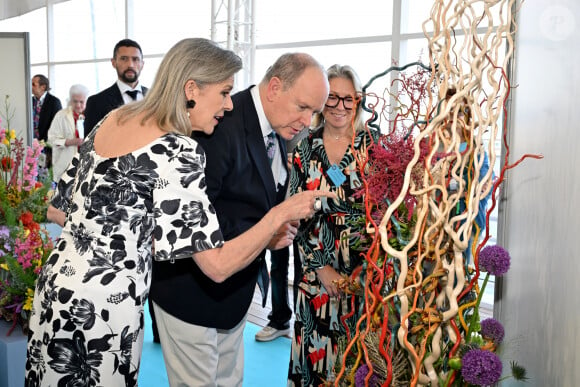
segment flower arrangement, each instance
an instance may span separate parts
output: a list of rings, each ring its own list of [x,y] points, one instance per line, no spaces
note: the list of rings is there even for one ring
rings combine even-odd
[[[358,233],[354,238],[356,247],[366,256],[366,261],[358,277],[340,284],[346,293],[351,283],[364,283],[363,295],[372,303],[367,302],[359,322],[357,332],[348,332],[349,342],[342,345],[342,362],[335,367],[337,378],[335,385],[356,387],[388,385],[392,386],[425,385],[435,382],[440,386],[490,386],[502,379],[503,366],[497,352],[505,336],[504,328],[500,322],[490,317],[480,321],[479,306],[490,276],[500,277],[509,271],[511,257],[502,246],[479,244],[481,230],[473,219],[474,234],[469,230],[469,243],[479,247],[468,250],[466,243],[462,249],[439,227],[439,244],[432,238],[418,238],[428,243],[412,245],[420,223],[421,201],[409,192],[400,195],[404,173],[413,158],[414,137],[392,133],[378,136],[376,142],[362,158],[366,160],[367,171],[364,175],[364,187],[358,194],[365,193],[365,200],[370,216],[358,220]],[[424,142],[417,147],[418,161],[409,177],[418,191],[424,186],[419,177],[424,171],[429,148]],[[389,217],[391,223],[385,236],[393,255],[376,243],[382,238],[376,230],[398,195],[403,198]],[[511,371],[507,376],[523,381],[527,379],[526,370],[515,362],[511,362]],[[461,206],[463,213],[449,212],[450,218],[465,216],[466,206]],[[432,253],[420,256],[420,249],[439,251],[439,257]],[[486,272],[482,285],[478,286],[479,272]],[[406,263],[395,255],[406,250]],[[436,223],[428,213],[423,224]],[[446,296],[457,297],[455,306]],[[435,195],[433,200],[441,202],[443,197]],[[449,282],[462,284],[453,289]],[[464,222],[460,221],[454,228],[459,229]],[[466,200],[458,195],[458,202]],[[467,185],[476,183],[470,180]]]
[[[8,95],[5,100],[5,112],[6,128],[2,127],[0,119],[0,317],[13,323],[10,333],[19,323],[25,331],[31,310],[35,284],[38,273],[53,247],[53,243],[48,232],[39,225],[45,221],[45,217],[51,185],[48,173],[39,167],[43,145],[34,139],[31,146],[25,146],[22,139],[17,138],[14,130],[9,128],[11,115]]]
[[[489,246],[489,219],[496,203],[496,193],[507,172],[528,157],[541,158],[535,155],[525,155],[513,164],[508,164],[507,120],[502,123],[505,158],[499,165],[499,176],[492,173],[497,160],[495,149],[502,115],[507,118],[506,103],[511,88],[505,67],[513,50],[511,9],[506,1],[493,2],[452,0],[448,3],[434,0],[431,19],[425,22],[425,31],[435,31],[428,39],[430,67],[418,62],[403,66],[394,66],[374,77],[362,88],[362,108],[371,115],[365,124],[369,133],[376,133],[374,145],[355,155],[361,178],[360,196],[364,199],[364,216],[352,223],[354,245],[364,256],[363,266],[352,277],[337,284],[346,293],[357,283],[363,307],[348,312],[357,316],[356,328],[352,330],[345,326],[345,338],[339,344],[339,355],[329,386],[426,386],[453,387],[494,385],[504,377],[527,380],[526,370],[511,360],[511,372],[504,371],[499,351],[504,342],[505,331],[500,321],[480,318],[480,303],[490,276],[502,277],[510,268],[510,254],[500,246]],[[498,28],[491,21],[484,41],[479,19],[473,19],[475,3],[490,17],[501,6],[506,13]],[[374,81],[392,72],[396,75],[386,81],[383,91]],[[466,38],[458,43],[453,32],[455,28],[462,30]],[[483,272],[485,276],[481,287],[479,279]],[[368,92],[370,84],[378,93]]]

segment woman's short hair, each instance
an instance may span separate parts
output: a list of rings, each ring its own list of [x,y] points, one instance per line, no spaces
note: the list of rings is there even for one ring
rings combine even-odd
[[[145,112],[142,122],[153,119],[160,129],[168,132],[175,131],[187,135],[191,135],[191,124],[187,115],[185,85],[190,80],[194,80],[198,87],[202,88],[206,85],[223,82],[239,71],[242,67],[242,62],[240,57],[232,51],[221,48],[213,41],[201,38],[188,38],[180,41],[169,50],[164,57],[159,67],[153,83],[143,100],[122,106],[119,110],[119,123],[131,117]]]
[[[73,95],[82,95],[86,97],[89,95],[89,89],[85,86],[81,84],[75,84],[70,87],[69,92],[69,98],[72,100]]]
[[[357,132],[365,128],[362,116],[362,107],[360,98],[362,91],[362,84],[357,74],[351,66],[335,64],[326,69],[329,81],[335,78],[343,78],[351,81],[357,95],[356,97],[358,102],[356,108],[353,125],[355,132]],[[323,112],[314,115],[312,122],[312,127],[316,128],[322,125],[324,121]]]

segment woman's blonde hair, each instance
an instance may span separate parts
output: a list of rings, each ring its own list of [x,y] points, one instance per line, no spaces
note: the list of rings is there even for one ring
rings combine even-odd
[[[142,124],[152,119],[161,130],[168,132],[176,132],[187,135],[191,134],[191,124],[187,114],[185,85],[188,80],[194,80],[200,88],[210,84],[223,82],[239,71],[242,67],[242,62],[239,56],[233,52],[222,48],[212,41],[201,38],[188,38],[177,43],[166,53],[159,67],[153,83],[143,100],[122,106],[119,110],[118,123],[122,123],[130,118],[144,113]]]
[[[357,95],[357,105],[356,107],[353,125],[355,133],[365,128],[362,116],[362,107],[361,102],[362,84],[357,74],[351,66],[345,65],[334,64],[327,69],[328,80],[335,78],[343,78],[351,81]],[[323,112],[315,114],[312,120],[312,127],[316,128],[322,125],[324,122]]]

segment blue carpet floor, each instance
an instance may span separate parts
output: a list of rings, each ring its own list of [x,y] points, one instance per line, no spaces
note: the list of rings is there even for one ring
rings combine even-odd
[[[261,386],[276,387],[286,386],[291,340],[285,337],[280,337],[270,342],[256,342],[254,336],[260,328],[256,325],[248,322],[244,330],[244,350],[245,354],[244,369],[244,387],[257,387]],[[146,326],[141,367],[138,381],[140,387],[161,387],[169,385],[167,379],[163,357],[160,345],[153,343],[149,314],[146,306]]]

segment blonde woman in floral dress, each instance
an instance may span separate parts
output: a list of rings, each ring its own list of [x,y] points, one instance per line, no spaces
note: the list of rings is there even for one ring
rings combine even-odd
[[[348,221],[365,215],[354,204],[363,200],[353,198],[353,193],[361,186],[352,146],[354,135],[354,149],[363,153],[372,141],[367,131],[363,130],[360,101],[361,84],[354,70],[348,66],[333,65],[328,70],[330,93],[323,111],[316,119],[320,126],[298,144],[293,155],[290,188],[291,195],[305,191],[334,192],[340,197],[338,201],[322,201],[322,207],[311,220],[301,222],[297,239],[303,274],[298,283],[298,294],[295,303],[295,319],[288,379],[288,386],[316,386],[333,380],[338,349],[337,344],[340,338],[345,338],[346,330],[341,321],[341,317],[350,312],[351,295],[342,294],[335,282],[345,275],[350,275],[361,262],[360,254],[351,250],[349,240],[351,231],[347,225]],[[353,332],[357,315],[356,310],[354,315],[348,319],[349,329]]]

